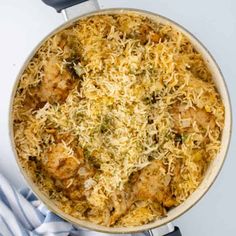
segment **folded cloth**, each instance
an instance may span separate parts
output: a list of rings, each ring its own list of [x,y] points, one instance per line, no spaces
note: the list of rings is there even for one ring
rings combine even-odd
[[[0,174],[0,236],[68,236],[66,235],[75,236],[102,236],[113,235],[111,234],[105,234],[87,230],[83,229],[79,229],[74,227],[70,224],[48,210],[45,205],[41,203],[33,193],[33,192],[26,188],[18,192],[14,187],[9,184],[5,177]],[[131,236],[142,236],[146,235],[143,233],[138,234],[134,234]],[[132,235],[127,234],[125,236],[130,236]]]

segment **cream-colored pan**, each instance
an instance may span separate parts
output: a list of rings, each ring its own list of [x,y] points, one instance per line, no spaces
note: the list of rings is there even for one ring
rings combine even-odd
[[[52,211],[61,217],[73,224],[73,225],[97,231],[111,233],[127,233],[145,231],[159,227],[172,221],[183,214],[197,203],[209,189],[215,180],[220,171],[225,160],[231,136],[232,120],[231,115],[232,115],[229,95],[227,89],[223,76],[219,67],[207,49],[188,31],[178,24],[167,18],[154,13],[140,10],[128,9],[107,9],[105,10],[98,10],[77,17],[68,21],[56,29],[50,34],[42,40],[32,52],[21,69],[15,83],[11,98],[9,117],[9,125],[12,148],[13,148],[18,165],[29,186],[42,202]],[[208,169],[202,182],[193,194],[182,204],[169,211],[167,216],[163,218],[141,226],[129,227],[121,227],[117,228],[98,225],[87,221],[83,221],[66,214],[55,205],[47,196],[43,194],[30,178],[26,170],[22,168],[18,157],[16,151],[13,134],[12,105],[18,83],[21,76],[31,58],[33,57],[37,50],[49,37],[71,25],[78,20],[88,16],[94,15],[114,13],[119,14],[127,13],[132,12],[151,18],[153,20],[164,24],[168,24],[184,33],[189,39],[196,49],[201,53],[213,76],[214,81],[223,101],[225,108],[225,122],[222,137],[222,142],[220,151],[217,156]],[[61,6],[57,6],[58,11],[64,8]]]

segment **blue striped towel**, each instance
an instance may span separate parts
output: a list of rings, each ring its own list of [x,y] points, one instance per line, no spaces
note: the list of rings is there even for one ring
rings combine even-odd
[[[110,234],[105,234],[87,230],[83,229],[78,229],[74,227],[70,224],[48,210],[36,197],[29,189],[24,189],[18,192],[15,188],[11,186],[7,180],[0,173],[0,236],[68,236],[66,235],[74,236],[106,236]],[[133,236],[144,236],[144,233],[140,233],[138,234],[133,234]],[[126,234],[126,236],[131,236],[131,234]]]

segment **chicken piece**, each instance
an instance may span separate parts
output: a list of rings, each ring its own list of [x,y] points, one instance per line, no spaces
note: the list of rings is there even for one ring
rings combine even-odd
[[[45,74],[42,80],[38,93],[39,99],[40,97],[41,102],[60,103],[64,102],[67,97],[70,90],[74,87],[75,83],[70,73],[64,68],[61,71],[60,66],[61,62],[54,56],[53,58],[52,56],[44,67],[44,72]]]
[[[174,123],[174,129],[181,132],[185,131],[189,131],[192,132],[193,130],[192,124],[195,122],[200,126],[203,128],[210,127],[212,130],[215,126],[215,120],[213,116],[209,113],[204,110],[206,109],[194,108],[196,109],[191,108],[185,109],[185,107],[179,104],[175,105],[171,112]]]
[[[60,190],[64,192],[65,196],[74,201],[81,200],[85,200],[87,196],[91,194],[92,190],[92,188],[96,182],[91,178],[93,177],[95,173],[94,169],[86,164],[85,165],[81,164],[79,167],[78,171],[75,171],[73,176],[69,178],[64,179],[60,179],[58,178],[55,183],[56,185]]]
[[[75,49],[75,47],[72,47],[71,42],[75,36],[72,34],[70,34],[70,30],[66,30],[64,31],[59,33],[54,36],[52,42],[52,51],[58,52],[59,47],[61,52],[62,50],[63,52],[63,58],[65,58],[65,59],[71,56],[73,53]]]
[[[150,35],[150,40],[155,43],[158,43],[161,38],[161,37],[158,33],[152,32]]]
[[[73,179],[70,184],[64,187],[65,191],[65,195],[69,197],[70,199],[75,200],[80,200],[91,194],[92,188],[96,182],[92,179],[96,172],[95,171],[95,170],[91,164],[87,162],[84,156],[83,151],[82,149],[78,147],[76,151],[76,155],[78,160],[79,160],[79,167],[76,175]]]
[[[114,225],[118,219],[126,213],[130,207],[132,203],[131,200],[130,196],[124,191],[120,192],[118,191],[117,193],[113,193],[112,196],[112,201],[114,209],[114,211],[111,216],[109,225]]]
[[[31,93],[27,92],[26,93],[24,103],[23,101],[24,108],[26,111],[31,110],[36,110],[40,109],[44,106],[46,102],[41,102],[37,94],[37,90],[35,88],[30,90]]]
[[[148,43],[149,38],[152,42],[157,43],[161,40],[161,35],[155,32],[152,28],[152,27],[147,24],[143,24],[145,25],[141,25],[139,30],[140,34],[139,32],[139,38],[142,44]]]
[[[149,166],[145,167],[141,172],[139,178],[133,187],[134,198],[137,200],[144,200],[144,201],[148,200],[157,201],[165,206],[170,207],[174,205],[175,201],[171,193],[169,184],[171,180],[171,176],[166,173],[166,169],[164,165],[161,160],[157,160],[152,162]]]
[[[75,141],[75,136],[68,132],[62,132],[64,133],[56,132],[54,134],[53,132],[54,138],[56,143],[58,144],[63,142],[68,143],[74,145],[71,143]],[[76,144],[75,147],[77,144],[76,142]]]
[[[50,175],[56,179],[60,180],[64,180],[72,177],[75,176],[78,170],[80,162],[79,161],[76,156],[72,156],[67,154],[65,148],[65,146],[61,143],[52,147],[45,155],[46,157],[44,161],[43,159],[43,164],[46,170]]]
[[[91,194],[93,185],[91,185],[91,188],[87,188],[87,183],[93,181],[96,185],[96,183],[92,178],[94,174],[94,172],[92,168],[88,168],[87,166],[86,172],[87,171],[86,175],[81,175],[80,173],[74,178],[72,183],[68,186],[67,185],[65,189],[64,187],[65,195],[72,200],[79,200],[86,199],[86,195],[87,196]],[[80,167],[80,169],[85,167]]]

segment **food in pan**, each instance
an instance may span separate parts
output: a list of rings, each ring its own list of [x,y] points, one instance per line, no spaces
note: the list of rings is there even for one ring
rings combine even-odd
[[[224,106],[213,82],[212,76],[202,57],[196,50],[185,35],[171,26],[158,23],[146,17],[133,14],[104,14],[80,19],[72,25],[48,38],[40,47],[30,61],[21,76],[14,100],[14,138],[20,163],[40,189],[66,213],[80,219],[111,227],[141,225],[166,216],[169,210],[184,202],[194,190],[198,188],[210,163],[216,156],[220,148],[222,131],[224,124]]]

